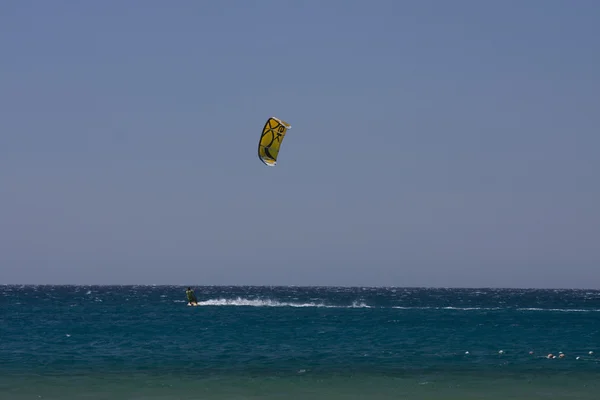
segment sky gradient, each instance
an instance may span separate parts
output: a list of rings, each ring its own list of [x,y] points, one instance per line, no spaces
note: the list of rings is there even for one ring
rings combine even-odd
[[[101,284],[211,284],[600,288],[600,2],[591,1],[333,1],[98,1],[0,1],[0,283]],[[292,123],[275,168],[265,167],[257,157],[257,143],[265,120],[273,115]]]

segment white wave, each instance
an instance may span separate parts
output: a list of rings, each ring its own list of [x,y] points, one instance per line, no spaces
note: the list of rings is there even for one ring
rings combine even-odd
[[[471,311],[473,310],[478,311],[489,311],[506,310],[510,310],[510,308],[492,307],[450,307],[452,306],[444,307],[412,307],[394,306],[391,308],[398,309],[403,309],[407,310],[416,309],[414,310],[420,309],[427,310],[425,309],[438,310],[448,310]],[[562,309],[530,308],[517,308],[516,311],[535,311],[558,312],[600,312],[600,309]]]
[[[370,308],[372,307],[363,302],[360,302],[354,301],[350,307],[351,308]]]
[[[235,306],[258,307],[273,307],[320,308],[389,308],[387,307],[374,307],[362,301],[355,300],[349,305],[331,305],[316,301],[301,302],[287,301],[280,301],[269,299],[251,299],[240,297],[235,298],[216,298],[197,302],[201,306]],[[496,307],[455,307],[451,306],[439,307],[425,306],[421,307],[417,306],[392,306],[391,309],[410,310],[444,310],[467,311],[487,311],[510,310],[510,308]],[[600,312],[600,309],[555,309],[533,308],[518,308],[515,310],[524,311],[546,311],[569,312]],[[188,301],[182,300],[171,300],[176,303],[185,303]],[[314,297],[309,300],[317,300]]]
[[[223,298],[215,299],[211,299],[203,301],[199,301],[198,304],[202,306],[241,306],[264,307],[296,307],[301,308],[306,307],[329,308],[371,308],[363,302],[353,302],[352,305],[346,306],[337,306],[314,302],[284,302],[268,299],[249,299],[238,297],[234,299],[227,299]]]
[[[398,306],[394,306],[390,307],[395,309],[414,310],[429,310],[427,309],[436,310],[448,310],[471,311],[473,310],[478,311],[488,311],[501,310],[501,308],[496,307],[492,308],[482,307],[450,307],[452,306],[444,307],[414,307]]]
[[[306,303],[281,302],[268,299],[264,300],[258,299],[247,299],[238,297],[234,299],[227,299],[223,298],[217,299],[211,299],[204,301],[199,301],[198,304],[202,306],[241,306],[264,307],[331,307],[324,304],[312,302]]]
[[[550,309],[542,308],[519,308],[516,310],[523,311],[539,311],[560,312],[600,312],[600,309],[558,309],[554,308]]]
[[[441,307],[441,309],[452,310],[463,310],[468,311],[473,310],[477,310],[490,311],[499,310],[502,308],[496,307],[490,307],[492,308],[484,307]]]

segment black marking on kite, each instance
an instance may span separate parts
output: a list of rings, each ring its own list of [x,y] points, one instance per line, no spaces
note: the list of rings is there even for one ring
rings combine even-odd
[[[275,158],[270,154],[272,153],[270,153],[268,148],[265,148],[264,150],[266,155],[274,161],[275,161]]]
[[[270,142],[264,147],[268,147],[272,145],[274,141],[274,137],[273,132],[274,131],[270,130],[266,132],[269,133],[269,131],[272,135],[271,134],[271,138]]]

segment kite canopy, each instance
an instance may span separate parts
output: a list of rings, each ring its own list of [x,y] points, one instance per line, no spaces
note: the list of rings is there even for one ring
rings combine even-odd
[[[291,129],[291,125],[286,122],[274,117],[270,117],[265,124],[260,139],[258,149],[258,157],[266,166],[276,166],[278,155],[282,141],[288,129]]]

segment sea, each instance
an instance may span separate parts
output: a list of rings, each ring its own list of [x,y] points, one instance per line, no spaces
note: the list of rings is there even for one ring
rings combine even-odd
[[[457,399],[600,399],[600,291],[585,290],[462,289],[430,288],[195,286],[200,307],[188,307],[183,286],[18,286],[4,285],[0,287],[0,399],[14,400],[35,399],[150,399],[155,400],[190,399],[286,399]]]

